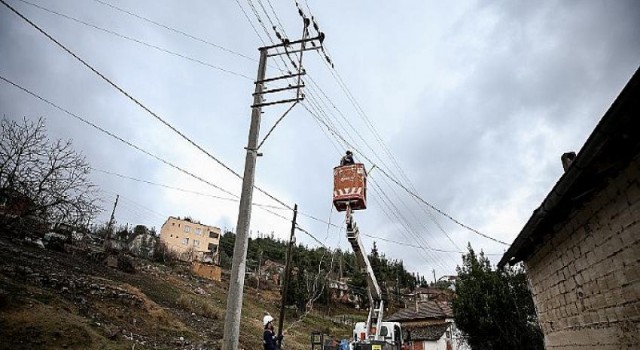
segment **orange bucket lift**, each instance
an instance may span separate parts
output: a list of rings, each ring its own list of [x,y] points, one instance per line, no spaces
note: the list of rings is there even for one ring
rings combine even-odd
[[[353,210],[362,210],[366,209],[366,170],[363,163],[358,163],[350,165],[340,166],[334,168],[334,183],[333,202],[338,212],[346,211],[348,206]]]

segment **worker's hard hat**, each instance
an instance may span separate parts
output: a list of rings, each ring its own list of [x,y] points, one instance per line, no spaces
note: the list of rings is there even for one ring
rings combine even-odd
[[[352,153],[352,151],[348,150],[346,152],[347,155],[351,155]]]
[[[265,317],[264,315],[263,321],[263,325],[265,325],[265,326],[270,322],[274,321],[274,318],[270,315],[266,315]]]

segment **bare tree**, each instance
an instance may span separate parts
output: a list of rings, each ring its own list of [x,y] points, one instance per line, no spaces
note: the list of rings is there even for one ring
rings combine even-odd
[[[98,212],[97,199],[97,188],[89,179],[90,167],[83,155],[75,151],[70,140],[59,140],[51,141],[47,138],[44,118],[40,118],[35,122],[25,118],[19,122],[3,118],[0,124],[0,206],[1,222],[6,228],[21,229],[64,224],[75,226],[87,224]]]

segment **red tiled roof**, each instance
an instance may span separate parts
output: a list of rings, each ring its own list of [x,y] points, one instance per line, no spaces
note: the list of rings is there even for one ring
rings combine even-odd
[[[414,320],[429,319],[444,319],[453,317],[453,312],[449,305],[445,302],[426,301],[418,303],[418,309],[411,307],[401,310],[392,315],[387,317],[385,321],[397,321],[397,322]]]

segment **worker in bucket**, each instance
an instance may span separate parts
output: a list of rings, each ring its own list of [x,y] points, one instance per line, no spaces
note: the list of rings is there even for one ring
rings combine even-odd
[[[277,343],[278,340],[282,340],[282,335],[276,336],[274,329],[274,318],[270,315],[266,315],[263,319],[264,331],[263,336],[263,340],[264,350],[278,350]]]
[[[347,150],[345,156],[342,157],[340,162],[340,166],[351,165],[355,163],[354,161],[352,152],[349,150]]]

